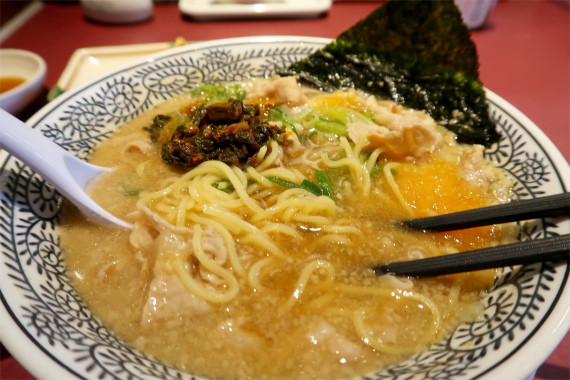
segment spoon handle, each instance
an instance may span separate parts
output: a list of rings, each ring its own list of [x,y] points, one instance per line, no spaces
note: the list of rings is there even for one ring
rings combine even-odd
[[[58,187],[62,176],[61,170],[65,167],[65,160],[72,155],[39,132],[29,127],[13,116],[0,108],[0,146],[11,154],[19,159],[36,172],[41,174],[44,179],[57,189],[61,193],[65,192]]]
[[[89,219],[104,224],[112,224],[130,228],[130,225],[118,219],[100,207],[85,193],[84,188],[93,178],[109,169],[92,165],[77,158],[39,132],[30,127],[4,110],[0,109],[0,146],[28,166],[56,189],[61,194],[79,208]]]

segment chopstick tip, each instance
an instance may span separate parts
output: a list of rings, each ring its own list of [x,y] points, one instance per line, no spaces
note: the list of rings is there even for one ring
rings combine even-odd
[[[383,265],[372,268],[374,272],[375,275],[378,276],[382,275],[391,274],[393,273],[390,268],[388,263],[388,265]]]

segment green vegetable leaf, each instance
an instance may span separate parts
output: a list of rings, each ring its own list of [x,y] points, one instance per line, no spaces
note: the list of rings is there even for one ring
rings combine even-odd
[[[226,179],[221,179],[213,185],[213,187],[219,190],[227,193],[231,193],[235,191],[235,188],[231,185],[231,181],[230,181]]]
[[[379,167],[378,167],[372,168],[374,169],[370,172],[370,176],[372,177],[375,176],[375,175],[383,172],[383,167],[381,166]]]
[[[345,124],[339,122],[334,120],[329,120],[321,117],[317,117],[315,121],[310,125],[313,127],[323,132],[330,133],[334,134],[338,136],[347,136],[347,132],[346,129]]]
[[[201,99],[208,102],[212,101],[215,102],[222,102],[226,101],[231,98],[241,100],[245,98],[246,93],[244,89],[241,85],[237,84],[230,86],[225,86],[221,85],[215,86],[211,84],[207,84],[205,85],[194,89],[189,93],[193,96]]]
[[[287,112],[277,107],[272,107],[270,110],[270,120],[275,121],[281,121],[281,122],[290,126],[292,131],[294,132],[298,139],[300,137],[296,128],[292,121],[289,121],[294,117]]]
[[[319,186],[312,182],[308,180],[304,179],[300,185],[283,179],[278,177],[272,176],[265,177],[272,182],[284,187],[289,188],[300,188],[305,190],[315,195],[319,196],[323,195],[323,190]]]
[[[298,188],[301,186],[299,185],[294,183],[274,176],[265,177],[272,182],[284,187],[289,188]]]
[[[323,195],[323,191],[319,186],[314,183],[310,181],[305,179],[306,180],[303,180],[300,186],[300,188],[304,189],[318,196],[319,196]]]
[[[140,190],[131,190],[129,191],[125,191],[124,195],[127,196],[131,197],[132,196],[138,196],[140,194]]]
[[[323,195],[327,196],[334,200],[334,191],[333,186],[331,182],[326,173],[323,172],[319,170],[315,170],[315,176],[320,187],[322,189]]]

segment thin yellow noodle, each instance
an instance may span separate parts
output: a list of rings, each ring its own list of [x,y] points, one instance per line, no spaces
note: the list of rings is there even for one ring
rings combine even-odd
[[[355,174],[358,170],[359,169],[354,167],[357,165],[354,160],[351,158],[343,158],[333,161],[325,154],[324,153],[320,156],[323,162],[327,167],[338,168],[343,167],[345,166],[349,168],[351,172],[353,177],[356,178],[358,174]]]
[[[282,307],[285,309],[290,309],[299,299],[302,295],[307,284],[312,274],[317,270],[322,268],[326,270],[327,274],[326,280],[330,282],[335,280],[335,271],[333,266],[329,262],[321,260],[315,260],[304,267],[300,275],[296,285],[295,289],[292,294]]]
[[[254,181],[250,181],[248,186],[246,190],[250,196],[258,194],[261,191],[265,191],[267,190],[266,187],[265,187],[258,183]],[[249,177],[247,178],[251,180],[251,177]]]
[[[302,308],[308,310],[313,310],[322,309],[329,303],[337,298],[337,294],[330,292],[319,297],[307,302],[302,305]]]
[[[359,156],[362,150],[362,149],[367,141],[367,134],[365,133],[363,133],[359,136],[358,140],[353,149],[354,156],[357,157]]]
[[[265,177],[275,176],[291,182],[299,184],[303,181],[306,177],[299,172],[283,168],[272,168],[261,171],[258,167],[258,173]]]
[[[301,178],[301,180],[306,179],[306,178],[300,170],[296,168],[291,168],[293,169],[289,169],[293,172],[293,174],[299,178]]]
[[[169,223],[173,225],[175,224],[176,217],[176,213],[173,209],[173,211],[164,216],[164,219]]]
[[[181,259],[177,259],[172,262],[172,268],[178,277],[179,279],[189,292],[197,296],[206,301],[214,303],[222,303],[230,301],[237,295],[237,284],[229,291],[225,293],[219,293],[205,288],[192,277],[185,268],[184,263]]]
[[[296,239],[300,239],[301,235],[293,228],[285,224],[281,223],[268,223],[260,229],[266,233],[278,233],[288,235]]]
[[[238,274],[243,276],[245,272],[239,260],[235,246],[234,238],[228,230],[222,224],[210,219],[199,216],[195,214],[190,214],[189,219],[194,222],[199,223],[210,226],[221,236],[224,241],[226,248],[228,252],[228,258],[232,267]]]
[[[265,189],[266,190],[261,190],[254,194],[251,194],[249,195],[257,199],[263,200],[267,203],[268,198],[273,195],[274,191],[273,190]],[[254,187],[254,185],[250,186],[253,187]]]
[[[351,286],[343,284],[335,284],[333,289],[356,296],[377,296],[387,298],[399,297],[404,298],[413,299],[424,305],[431,311],[432,319],[431,327],[427,329],[418,345],[427,344],[436,333],[441,324],[441,315],[439,309],[431,299],[421,294],[413,292],[393,290],[389,290],[384,288],[379,288],[359,286]],[[376,339],[366,331],[364,324],[364,314],[365,308],[361,308],[353,313],[353,322],[358,333],[362,340],[376,349],[382,352],[394,354],[401,354],[413,352],[417,347],[411,347],[402,348],[386,345]],[[340,310],[339,315],[346,315],[348,314]]]
[[[378,202],[383,202],[378,204],[380,204],[386,205],[382,207],[384,207],[388,209],[398,209],[399,203],[400,205],[399,201],[397,202],[390,197],[387,193],[383,191],[380,191],[374,195],[380,198]]]
[[[441,322],[441,315],[438,308],[430,298],[416,292],[393,290],[372,287],[358,286],[351,286],[344,284],[335,284],[335,289],[345,293],[356,295],[366,296],[395,297],[403,297],[416,300],[428,307],[432,313],[433,319],[432,327],[428,329],[426,334],[431,336],[440,328]]]
[[[278,191],[271,191],[270,189],[269,193],[266,198],[263,199],[264,202],[266,206],[266,208],[274,206],[278,201],[278,193],[275,193]]]
[[[271,166],[275,162],[278,157],[280,148],[279,147],[278,143],[274,140],[272,140],[270,145],[271,149],[271,151],[269,155],[257,166],[257,171],[261,171]]]
[[[299,211],[299,210],[295,208],[288,208],[282,212],[280,217],[278,218],[283,221],[287,223],[291,221],[295,214],[296,215]]]
[[[327,315],[333,315],[343,317],[348,319],[352,321],[353,323],[352,319],[354,314],[354,309],[352,308],[340,307],[342,308],[332,306],[330,307],[326,307],[324,311]]]
[[[307,213],[311,213],[314,211],[324,211],[325,215],[331,216],[335,214],[336,209],[336,205],[333,200],[329,197],[325,196],[320,196],[311,200],[306,210]]]
[[[394,194],[399,201],[402,206],[406,209],[411,216],[414,216],[414,212],[411,207],[406,201],[403,197],[400,191],[398,186],[395,181],[392,174],[392,169],[398,164],[394,163],[389,163],[384,166],[383,171],[385,177],[388,183]]]
[[[422,211],[423,215],[428,216],[434,216],[438,215],[437,212],[431,209],[423,209]]]
[[[166,214],[171,212],[175,209],[173,208],[175,207],[160,203],[155,206],[155,209]]]
[[[211,204],[207,204],[202,206],[202,212],[206,215],[216,220],[225,226],[232,234],[237,236],[242,233],[252,231],[255,227],[250,224],[246,221],[239,215],[235,213],[230,211]]]
[[[380,340],[376,339],[373,335],[368,332],[364,325],[365,312],[361,309],[354,311],[353,318],[353,322],[357,333],[364,342],[369,345],[373,347],[374,349],[387,354],[400,355],[405,354],[409,354],[417,350],[419,343],[415,346],[407,345],[403,347],[398,347],[385,344]],[[428,334],[424,334],[424,337]]]
[[[218,292],[213,289],[206,288],[193,278],[186,268],[182,257],[177,258],[172,264],[174,270],[176,274],[185,287],[192,293],[208,302],[217,303],[224,303],[230,301],[237,295],[239,290],[236,278],[230,273],[205,254],[201,246],[201,241],[202,231],[200,225],[195,225],[193,240],[193,244],[194,254],[205,268],[225,281],[228,289],[224,292]]]
[[[197,181],[198,183],[197,189],[201,192],[202,196],[202,203],[211,203],[216,204],[229,209],[237,209],[245,206],[243,201],[232,193],[227,193],[218,189],[214,188],[209,182],[201,181]]]
[[[246,190],[247,184],[247,179],[243,181],[244,177],[240,179],[228,165],[219,161],[206,161],[194,169],[184,175],[181,179],[182,181],[187,176],[194,176],[198,173],[205,173],[203,174],[220,172],[224,177],[230,181],[235,190],[235,192],[243,202],[246,207],[255,212],[261,211],[262,209],[253,199],[249,197]]]
[[[334,161],[330,160],[330,159],[324,152],[321,156],[322,161],[325,166],[334,168],[345,167],[349,168],[354,185],[356,185],[359,190],[365,194],[367,194],[370,190],[370,175],[366,169],[365,164],[362,164],[357,158],[353,157],[352,152],[348,152],[347,157]]]
[[[280,215],[282,216],[284,211],[288,209],[293,208],[297,210],[304,207],[309,205],[308,201],[300,199],[288,199],[262,211],[257,213],[251,217],[251,222],[257,222],[267,220],[269,220],[273,217]]]
[[[207,202],[206,201],[203,192],[198,187],[200,181],[195,178],[194,178],[188,183],[187,190],[188,190],[188,194],[195,202],[199,204]]]
[[[193,206],[195,202],[192,202],[194,201],[187,199],[183,199],[180,203],[178,207],[176,219],[176,226],[182,227],[181,226],[186,226],[186,213],[187,209],[191,209]]]
[[[251,266],[248,272],[248,282],[252,289],[259,291],[266,288],[261,284],[260,279],[262,269],[269,266],[273,263],[273,257],[267,257],[260,260]]]
[[[248,234],[239,240],[242,242],[248,244],[253,244],[259,247],[264,249],[274,255],[280,257],[284,257],[285,255],[282,250],[278,248],[269,236],[261,230],[257,230],[258,232]]]
[[[203,213],[216,219],[230,230],[234,235],[238,235],[244,233],[255,233],[258,228],[245,220],[239,215],[226,209],[216,205],[211,204],[207,204],[202,207]]]
[[[252,167],[251,166],[246,169],[247,173],[251,179],[256,181],[259,184],[267,188],[275,186],[275,184],[262,175],[256,170]]]
[[[313,199],[316,197],[312,194],[303,189],[299,188],[292,188],[281,192],[281,193],[277,194],[277,202],[281,202],[286,200],[289,199],[298,199],[297,197]]]
[[[206,177],[193,179],[193,188],[196,193],[194,196],[197,201],[200,200],[200,203],[212,203],[219,204],[225,207],[230,208],[239,207],[243,206],[243,201],[236,196],[235,192],[227,193],[221,190],[215,188],[212,186],[220,180],[220,178],[215,176],[204,176]]]
[[[236,235],[243,233],[245,233],[245,236],[241,238],[241,241],[255,244],[256,246],[261,247],[273,254],[280,256],[284,255],[281,249],[278,248],[268,235],[258,228],[242,219],[237,215],[220,209],[212,205],[205,205],[203,208],[203,212],[220,222]]]
[[[358,156],[352,149],[348,141],[345,137],[341,137],[339,140],[346,154],[354,163],[349,167],[354,168],[353,179],[354,182],[359,184],[359,190],[363,192],[364,194],[368,194],[370,187],[370,175],[365,166],[360,160]]]
[[[376,148],[370,155],[367,161],[366,162],[366,168],[369,173],[373,171],[372,170],[379,156],[383,151],[383,148]]]
[[[330,218],[322,216],[308,215],[296,215],[293,219],[294,221],[307,223],[311,223],[317,226],[323,226],[328,224],[332,222],[331,221]]]
[[[143,205],[151,202],[154,200],[159,199],[163,197],[171,191],[171,187],[169,186],[159,191],[153,192],[141,192],[139,195],[139,199],[137,202],[137,208],[141,208]]]
[[[433,320],[428,329],[424,333],[421,340],[417,345],[427,345],[435,335],[441,324],[441,314],[439,309],[431,299],[421,294],[406,291],[396,293],[400,296],[413,299],[426,306],[431,310]],[[386,345],[376,339],[367,333],[364,327],[364,314],[362,309],[354,312],[354,322],[357,330],[362,339],[376,349],[386,353],[400,354],[409,353],[416,350],[418,347],[410,347],[400,348]]]
[[[267,209],[267,214],[272,214],[276,211],[281,210],[288,207],[292,207],[296,205],[297,208],[303,208],[305,213],[309,214],[320,211],[323,212],[327,215],[332,216],[336,211],[336,205],[333,200],[328,197],[322,196],[316,196],[302,189],[290,189],[277,196],[276,205]]]
[[[235,174],[239,179],[241,183],[244,183],[247,188],[248,180],[248,178],[245,172],[236,166],[233,166],[231,167]]]
[[[202,266],[212,273],[220,277],[226,279],[230,277],[236,279],[229,271],[224,268],[215,260],[210,257],[204,252],[202,244],[203,229],[199,224],[195,224],[193,230],[193,245],[194,255],[198,260]],[[233,281],[236,285],[237,285],[237,281]]]
[[[261,147],[256,156],[256,162],[257,164],[261,163],[264,158],[266,154],[268,149],[266,145],[265,145]]]
[[[207,161],[202,163],[175,181],[183,183],[192,179],[193,178],[212,174],[222,178],[228,179],[236,190],[243,190],[248,186],[244,176],[237,176],[234,170],[226,164],[220,161]]]

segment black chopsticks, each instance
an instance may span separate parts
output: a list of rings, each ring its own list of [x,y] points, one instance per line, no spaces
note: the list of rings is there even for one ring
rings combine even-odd
[[[426,277],[516,265],[529,264],[537,262],[565,260],[570,259],[570,234],[528,241],[447,255],[404,262],[392,263],[372,268],[377,275],[390,274],[405,276]],[[402,223],[405,227],[421,230],[441,231],[467,228],[479,226],[548,217],[570,216],[570,193],[561,194],[528,200],[516,201],[506,204],[427,218],[408,220]]]
[[[406,227],[418,230],[426,230],[437,231],[454,230],[496,224],[547,217],[567,216],[570,215],[570,193],[564,193],[555,195],[525,200],[519,200],[504,204],[425,218],[413,219],[403,221],[402,224]]]
[[[570,235],[567,234],[549,238],[533,240],[452,254],[404,262],[393,263],[373,268],[377,275],[392,273],[401,276],[427,277],[509,266],[547,261],[556,261],[570,258]]]

